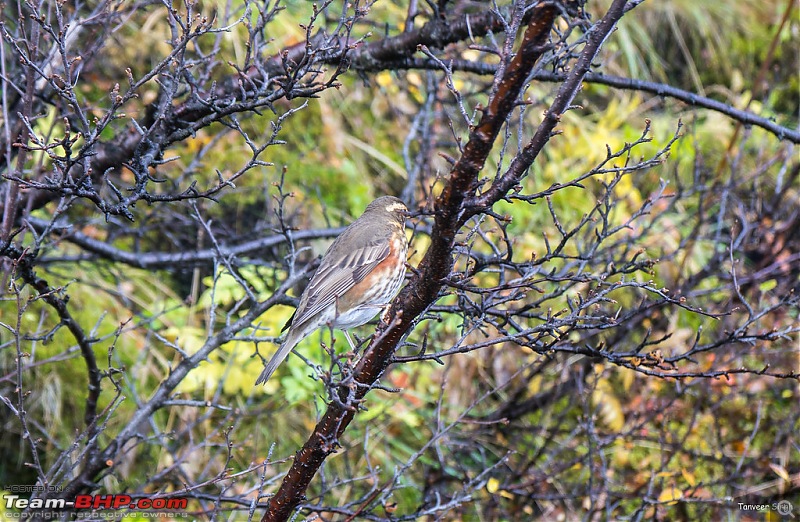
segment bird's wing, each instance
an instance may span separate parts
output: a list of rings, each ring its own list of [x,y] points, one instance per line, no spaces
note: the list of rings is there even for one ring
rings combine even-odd
[[[292,325],[300,325],[333,303],[355,285],[361,281],[382,261],[390,254],[390,242],[375,239],[343,256],[336,255],[336,250],[333,246],[324,257],[320,266],[306,289],[293,321]]]

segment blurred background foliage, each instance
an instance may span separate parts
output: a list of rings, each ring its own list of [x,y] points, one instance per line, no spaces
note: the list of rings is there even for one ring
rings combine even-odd
[[[353,498],[366,486],[343,479],[373,468],[387,482],[405,462],[418,461],[403,475],[392,497],[397,516],[422,503],[436,484],[495,466],[500,458],[524,462],[544,449],[565,466],[554,481],[589,483],[598,469],[581,463],[585,446],[579,439],[557,448],[535,426],[559,424],[566,433],[590,421],[597,434],[623,433],[597,457],[611,482],[659,499],[662,506],[646,515],[694,518],[704,512],[704,502],[672,504],[692,491],[698,499],[727,497],[724,481],[732,460],[800,429],[788,412],[798,407],[798,383],[754,377],[711,380],[687,394],[685,384],[649,378],[630,370],[600,363],[586,366],[591,386],[531,415],[528,435],[514,434],[514,453],[506,455],[502,429],[476,440],[464,424],[452,430],[447,443],[459,460],[441,458],[440,441],[417,458],[436,429],[464,418],[489,415],[513,384],[487,398],[483,394],[542,356],[512,344],[447,358],[444,365],[428,362],[396,366],[385,380],[398,393],[376,392],[347,434],[343,451],[326,464],[325,474],[343,481],[337,495]],[[416,154],[417,142],[403,143],[432,86],[426,71],[382,72],[372,75],[345,75],[340,89],[325,91],[319,99],[281,101],[276,112],[301,107],[280,129],[285,144],[268,148],[265,159],[273,165],[251,170],[215,202],[199,201],[198,210],[240,241],[275,233],[278,193],[290,194],[283,209],[298,230],[347,225],[375,196],[400,193],[408,182],[403,147]],[[672,0],[645,2],[626,16],[602,53],[603,72],[666,83],[796,126],[799,111],[797,13],[777,32],[789,2]],[[181,487],[180,476],[151,477],[183,456],[185,440],[204,441],[204,452],[182,462],[186,477],[233,475],[268,457],[286,459],[303,443],[325,405],[324,385],[304,361],[292,355],[263,389],[252,386],[263,365],[249,340],[228,342],[182,382],[180,398],[216,402],[224,409],[172,408],[154,416],[152,429],[172,435],[173,447],[139,444],[121,459],[125,470],[104,479],[107,492],[125,491],[145,482],[164,490]],[[211,309],[234,310],[245,292],[224,268],[150,271],[94,259],[80,262],[81,251],[63,242],[48,246],[45,273],[51,285],[67,290],[76,319],[104,341],[95,347],[101,369],[126,368],[117,377],[125,390],[153,390],[179,358],[174,346],[191,353],[226,316]],[[739,172],[755,172],[777,152],[778,141],[758,128],[748,129],[745,143],[737,123],[721,115],[651,96],[588,83],[559,127],[564,132],[552,140],[524,183],[523,193],[534,193],[596,166],[611,151],[637,139],[650,119],[653,139],[635,149],[636,157],[649,157],[670,141],[682,119],[683,135],[661,166],[621,178],[613,190],[620,199],[611,221],[623,224],[668,179],[667,193],[694,183],[697,170],[707,172],[708,188],[725,185],[734,151]],[[68,333],[62,329],[46,341],[30,343],[31,358],[63,357],[59,366],[49,365],[31,378],[42,384],[29,411],[64,449],[81,425],[86,384],[84,364]],[[178,250],[210,245],[187,204],[184,223],[154,207],[138,213],[133,235],[128,224],[102,223],[88,206],[74,205],[68,212],[87,221],[81,232],[119,246]],[[238,133],[216,124],[170,150],[179,160],[164,165],[165,190],[239,170],[250,152]],[[687,220],[704,198],[686,199],[656,221],[643,255],[658,262],[651,271],[633,276],[668,288],[681,272],[701,268],[716,247],[701,242],[674,253],[695,224]],[[153,58],[167,54],[163,9],[128,18],[99,58],[109,71],[131,68],[136,78],[151,68]],[[464,520],[542,515],[542,508],[523,494],[525,478],[488,473],[472,502],[456,510]],[[495,210],[512,218],[507,230],[520,261],[545,251],[544,236],[559,237],[545,204],[500,203]],[[556,192],[550,200],[565,229],[574,226],[595,204],[613,178],[608,174]],[[238,274],[261,299],[268,298],[292,268],[262,262],[286,259],[286,248],[277,248],[241,266]],[[701,328],[705,337],[724,325],[693,313],[677,312],[671,317],[651,317],[652,329],[673,332],[662,351],[668,357],[670,344],[684,348]],[[31,333],[53,322],[53,311],[25,293],[0,303],[1,321]],[[303,40],[311,2],[287,2],[280,23],[269,26],[274,52]],[[451,347],[468,327],[459,316],[449,315],[444,320],[423,322],[409,341]],[[2,437],[2,483],[33,482],[15,438]],[[283,305],[262,316],[257,329],[243,334],[265,336],[257,351],[266,357],[293,308]],[[370,30],[393,33],[406,13],[406,2],[376,2],[369,19],[387,22]],[[465,136],[464,120],[449,106],[456,129],[436,128],[432,150],[458,156],[453,134]],[[526,122],[536,124],[555,86],[535,81],[526,92],[533,104],[523,113]],[[485,99],[490,79],[459,73],[456,87],[471,105]],[[533,397],[574,365],[565,359],[520,385]],[[82,80],[80,94],[89,100],[103,100],[117,79],[97,74]],[[449,165],[439,156],[431,159],[429,184],[417,190],[421,202],[438,193]],[[274,114],[241,120],[241,127],[256,143],[270,139]],[[319,342],[331,343],[330,331],[321,330],[302,344],[302,353],[324,370],[327,357]],[[227,55],[241,62],[247,34],[240,25],[218,36]],[[788,451],[794,464],[773,460],[774,479],[788,486],[790,472],[797,473],[798,447]],[[157,94],[155,82],[123,111],[135,117]],[[775,163],[766,176],[753,177],[751,198],[774,187]],[[492,156],[483,175],[507,165],[517,147],[512,142],[505,157]],[[775,361],[797,369],[797,338]],[[142,397],[131,396],[116,407],[118,422],[128,417]],[[428,243],[423,233],[413,235],[411,265],[420,259]],[[324,251],[327,241],[312,241],[298,260],[307,262]],[[796,310],[787,317],[764,317],[761,325],[798,320]],[[5,433],[19,431],[15,419],[3,410]],[[13,367],[13,350],[0,351],[5,372]],[[576,498],[567,501],[577,511],[588,509],[592,501]],[[730,398],[706,409],[707,396],[720,393]],[[637,295],[623,290],[614,296],[623,307]],[[225,2],[204,2],[205,12],[230,8]],[[103,388],[101,409],[108,404],[115,390]],[[649,434],[676,437],[656,446]],[[553,310],[566,306],[566,294],[552,300]],[[640,424],[639,416],[654,409],[662,412]],[[614,511],[632,517],[635,502]],[[775,299],[766,280],[760,299]],[[368,325],[355,332],[361,338],[372,332]],[[233,415],[249,411],[230,429]],[[601,14],[604,1],[588,5]],[[206,151],[201,162],[191,161],[201,149]],[[664,452],[675,443],[685,451]],[[229,493],[245,487],[233,481]],[[220,79],[233,72],[220,67]],[[282,469],[280,460],[267,476]],[[702,360],[713,369],[714,357]],[[712,297],[719,304],[731,296]]]

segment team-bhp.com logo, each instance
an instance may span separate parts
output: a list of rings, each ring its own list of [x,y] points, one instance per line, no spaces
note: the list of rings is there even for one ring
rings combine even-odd
[[[5,509],[48,509],[55,510],[78,509],[104,509],[119,510],[123,509],[136,510],[185,510],[188,506],[188,498],[135,498],[124,494],[102,495],[87,495],[77,495],[74,501],[68,501],[64,499],[30,499],[22,498],[18,495],[5,495]]]

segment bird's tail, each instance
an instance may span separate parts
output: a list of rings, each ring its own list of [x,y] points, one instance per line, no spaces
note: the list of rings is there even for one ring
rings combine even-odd
[[[286,338],[279,348],[266,365],[264,369],[256,381],[255,385],[266,383],[271,376],[288,355],[293,348],[305,337],[303,329],[291,329]]]

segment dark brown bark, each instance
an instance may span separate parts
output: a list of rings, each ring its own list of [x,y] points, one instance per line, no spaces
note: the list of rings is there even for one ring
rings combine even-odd
[[[554,5],[544,5],[536,8],[519,50],[508,65],[495,93],[485,110],[480,122],[472,132],[460,160],[454,165],[447,185],[435,204],[436,217],[431,245],[415,276],[397,298],[387,317],[392,318],[389,325],[381,325],[373,341],[354,371],[352,387],[342,389],[339,403],[332,403],[301,450],[296,455],[293,464],[277,493],[271,498],[267,512],[262,517],[263,522],[286,520],[304,497],[307,487],[326,457],[335,451],[339,438],[353,419],[358,404],[389,365],[398,342],[408,330],[414,318],[423,312],[437,297],[444,277],[450,272],[455,234],[465,219],[461,214],[465,198],[476,191],[478,175],[506,118],[512,110],[535,63],[542,54],[558,11]]]
[[[277,493],[272,498],[261,522],[286,520],[304,498],[308,485],[327,456],[335,451],[339,439],[355,415],[359,403],[391,363],[397,344],[408,331],[414,319],[436,300],[445,278],[452,268],[455,236],[468,217],[488,208],[512,187],[508,182],[518,177],[518,170],[512,169],[480,197],[472,199],[478,187],[478,176],[506,119],[516,103],[535,62],[540,58],[558,12],[556,6],[545,4],[535,9],[517,53],[505,69],[479,123],[473,130],[461,156],[452,169],[447,185],[435,203],[435,220],[430,246],[411,281],[402,291],[389,310],[390,324],[381,324],[374,339],[354,370],[352,387],[342,389],[339,403],[332,403],[301,450],[296,454],[294,462]],[[603,19],[594,27],[571,75],[563,84],[523,157],[529,166],[551,135],[560,117],[569,107],[591,62],[624,13],[627,0],[615,0]]]

